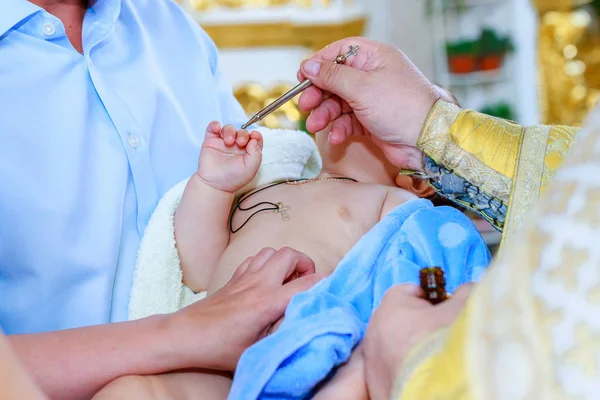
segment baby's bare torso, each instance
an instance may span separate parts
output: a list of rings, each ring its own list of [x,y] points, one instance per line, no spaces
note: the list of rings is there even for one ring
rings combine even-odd
[[[231,235],[231,239],[210,281],[208,292],[211,293],[219,289],[229,281],[238,266],[248,257],[256,254],[265,247],[277,249],[286,246],[305,253],[314,260],[318,272],[326,275],[332,272],[340,261],[359,239],[373,227],[380,219],[382,209],[389,187],[376,184],[366,184],[344,181],[325,180],[310,182],[298,185],[281,184],[252,195],[240,205],[245,209],[262,202],[276,203],[281,201],[288,209],[289,220],[283,220],[282,215],[271,211],[260,212],[249,220],[239,232]],[[236,211],[233,218],[233,229],[239,228],[256,210],[270,207],[264,204],[251,211]],[[406,191],[406,201],[414,199],[414,195]]]

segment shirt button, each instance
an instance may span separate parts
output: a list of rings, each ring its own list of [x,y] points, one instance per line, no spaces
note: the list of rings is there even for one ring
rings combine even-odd
[[[131,136],[128,141],[129,145],[133,148],[135,149],[136,148],[139,146],[139,141],[135,136]]]
[[[48,22],[49,23],[44,24],[43,29],[44,34],[48,36],[50,36],[54,35],[56,31],[56,27],[52,23]]]

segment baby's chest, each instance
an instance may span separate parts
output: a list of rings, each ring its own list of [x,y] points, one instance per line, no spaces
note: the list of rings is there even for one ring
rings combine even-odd
[[[381,206],[374,196],[366,197],[338,190],[332,193],[289,191],[271,191],[268,196],[257,196],[246,202],[233,215],[231,227],[236,233],[232,234],[230,243],[224,254],[211,284],[211,290],[219,289],[231,276],[237,267],[248,257],[253,256],[266,247],[277,249],[289,247],[306,254],[314,261],[318,272],[325,274],[332,272],[343,257],[362,236],[378,222]]]
[[[241,203],[234,209],[231,226],[235,235],[244,234],[243,230],[253,230],[265,232],[264,238],[273,235],[285,238],[327,239],[326,241],[337,238],[355,241],[378,221],[381,209],[381,202],[376,195],[368,196],[347,190],[291,190],[274,190],[261,196],[251,197]]]

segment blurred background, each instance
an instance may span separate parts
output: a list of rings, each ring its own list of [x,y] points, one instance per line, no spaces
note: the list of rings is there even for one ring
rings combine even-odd
[[[600,0],[178,0],[182,5],[203,27],[219,47],[223,71],[234,86],[236,95],[250,116],[295,84],[297,70],[302,60],[331,42],[350,36],[363,36],[394,45],[402,49],[430,80],[451,90],[463,107],[529,125],[538,123],[580,125],[596,102],[600,85],[600,27],[599,23]],[[267,127],[303,129],[306,116],[299,112],[296,103],[291,102],[263,122]],[[499,236],[491,233],[490,242],[496,242]]]
[[[236,95],[250,115],[296,83],[295,75],[301,61],[325,45],[341,38],[357,35],[392,44],[403,50],[429,79],[451,90],[463,106],[524,124],[551,123],[579,125],[597,99],[600,86],[600,36],[597,13],[600,8],[600,0],[178,0],[215,40],[220,50],[223,69],[236,90]],[[292,102],[263,123],[270,127],[303,128],[303,116]]]

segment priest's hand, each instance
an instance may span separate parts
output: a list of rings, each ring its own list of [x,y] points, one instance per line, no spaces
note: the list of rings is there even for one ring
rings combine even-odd
[[[458,289],[450,299],[434,307],[423,298],[423,292],[418,286],[408,285],[401,285],[391,288],[385,295],[381,304],[377,309],[372,317],[362,344],[365,366],[365,375],[370,398],[374,400],[386,400],[391,398],[393,385],[400,367],[408,352],[425,337],[440,329],[450,326],[462,311],[472,289],[470,284]]]
[[[307,129],[314,133],[322,130],[331,124],[330,143],[339,145],[352,135],[365,135],[370,137],[384,152],[389,161],[400,168],[422,170],[422,153],[416,149],[416,143],[422,127],[432,106],[440,96],[438,90],[398,48],[361,38],[349,38],[334,43],[315,54],[312,58],[303,62],[297,78],[301,80],[308,78],[314,85],[303,93],[299,100],[300,109],[312,112],[307,121]],[[357,55],[348,58],[344,66],[332,62],[341,54],[347,53],[350,46],[360,45]]]

